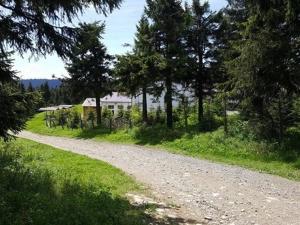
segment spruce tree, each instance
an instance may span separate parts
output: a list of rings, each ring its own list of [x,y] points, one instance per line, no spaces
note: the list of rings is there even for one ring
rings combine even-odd
[[[181,5],[181,1],[177,0],[147,0],[146,14],[153,24],[153,31],[154,45],[158,53],[163,57],[166,64],[164,71],[162,71],[161,75],[161,80],[164,84],[166,93],[165,97],[167,120],[167,128],[173,128],[173,106],[172,102],[174,93],[173,86],[174,82],[179,74],[180,69],[182,65],[182,61],[181,60],[183,52],[182,39],[183,41],[183,31],[185,27],[184,11]]]
[[[104,30],[104,24],[99,25],[98,23],[88,24],[80,24],[80,29],[78,38],[70,53],[69,61],[66,66],[67,71],[69,72],[70,78],[65,80],[77,93],[79,95],[87,96],[92,93],[96,100],[96,119],[97,125],[101,125],[101,111],[100,98],[111,92],[111,71],[110,67],[113,57],[107,53],[107,49],[101,42],[102,37]]]
[[[215,61],[214,60],[213,55],[214,43],[215,39],[214,34],[217,28],[216,25],[216,15],[210,11],[208,2],[202,3],[198,0],[193,0],[192,5],[190,6],[186,5],[186,12],[188,17],[187,22],[186,33],[185,33],[187,53],[190,59],[189,62],[189,77],[194,84],[192,85],[195,91],[195,94],[198,100],[198,123],[200,128],[200,126],[204,116],[204,101],[205,95],[209,94],[207,91],[212,88],[213,81],[211,68],[212,70],[211,62]]]
[[[299,47],[297,27],[294,22],[300,18],[294,17],[294,20],[290,20],[291,17],[287,17],[289,11],[284,4],[273,1],[265,1],[264,3],[259,1],[252,1],[245,4],[247,12],[247,17],[246,22],[237,25],[240,29],[241,39],[233,41],[232,48],[236,50],[237,56],[228,61],[227,66],[230,75],[230,79],[229,83],[232,89],[233,95],[238,99],[243,114],[250,122],[257,131],[260,136],[269,137],[275,137],[282,141],[286,129],[291,123],[292,96],[299,92]],[[291,11],[297,11],[297,8]]]

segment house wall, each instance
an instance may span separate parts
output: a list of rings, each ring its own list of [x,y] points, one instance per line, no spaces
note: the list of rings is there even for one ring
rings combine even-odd
[[[96,108],[94,107],[90,107],[84,106],[83,109],[82,118],[85,122],[86,121],[90,112],[93,112],[95,115],[96,117]]]

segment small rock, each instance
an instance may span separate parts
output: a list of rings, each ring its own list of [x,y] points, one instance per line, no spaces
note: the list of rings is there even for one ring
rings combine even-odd
[[[208,216],[205,216],[206,221],[207,220],[210,220],[211,222],[212,218],[213,217]]]

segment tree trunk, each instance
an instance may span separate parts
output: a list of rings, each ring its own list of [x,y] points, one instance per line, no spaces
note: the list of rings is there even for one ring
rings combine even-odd
[[[184,96],[183,97],[182,101],[183,100],[182,104],[183,103],[184,119],[185,129],[187,133],[188,127],[188,111],[187,113],[188,109],[187,111],[188,105],[188,97]]]
[[[172,81],[169,74],[168,76],[167,74],[166,83],[166,92],[165,97],[166,105],[167,123],[167,127],[171,129],[173,128],[173,114],[172,97]]]
[[[228,135],[228,124],[227,109],[227,97],[225,93],[224,100],[224,131],[225,135]]]
[[[282,106],[282,102],[281,97],[280,95],[278,105],[279,121],[279,139],[280,143],[282,142],[284,134],[283,121]]]
[[[203,99],[202,86],[201,84],[201,89],[197,90],[199,91],[198,96],[198,124],[200,130],[201,128],[201,122],[203,121],[204,115]]]
[[[147,91],[145,85],[142,89],[142,95],[143,97],[142,102],[143,106],[142,108],[143,122],[148,123],[148,119],[147,104]]]
[[[197,83],[198,101],[198,121],[199,129],[201,129],[201,122],[203,121],[204,115],[204,109],[203,104],[204,100],[203,95],[203,52],[201,48],[199,48],[198,51],[198,72]]]
[[[96,94],[96,120],[97,126],[100,126],[101,124],[101,106],[100,99],[100,95]]]

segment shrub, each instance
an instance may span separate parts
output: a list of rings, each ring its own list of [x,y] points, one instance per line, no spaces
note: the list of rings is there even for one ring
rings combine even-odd
[[[76,110],[72,110],[70,113],[69,118],[69,126],[72,130],[73,129],[79,128],[80,122],[81,118],[80,120],[80,116],[79,114]]]
[[[133,125],[137,125],[141,124],[142,120],[142,117],[140,109],[137,105],[134,105],[131,110],[131,118]]]
[[[91,123],[92,127],[93,128],[94,128],[95,120],[95,115],[93,111],[90,111],[88,115],[88,116],[87,120]]]
[[[229,127],[228,128],[228,134],[231,136],[237,137],[241,139],[243,139],[254,140],[255,138],[256,137],[254,132],[252,131],[251,126],[250,126],[248,121],[241,120],[238,116],[230,116],[228,120]]]
[[[102,111],[102,117],[105,119],[112,119],[113,118],[113,114],[111,110],[110,110],[106,107],[104,107]]]

